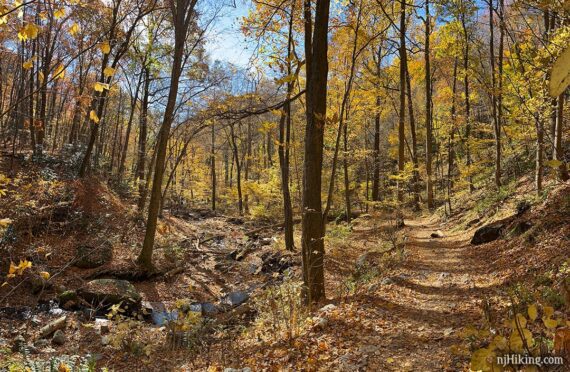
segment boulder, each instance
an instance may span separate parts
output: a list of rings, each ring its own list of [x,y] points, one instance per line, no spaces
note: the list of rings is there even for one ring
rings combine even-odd
[[[198,302],[194,302],[186,305],[183,305],[180,309],[183,313],[196,312],[200,313],[204,316],[211,316],[220,313],[222,309],[214,304],[209,302],[200,303]]]
[[[477,245],[484,244],[496,240],[501,237],[506,227],[506,224],[502,222],[497,222],[492,224],[484,226],[476,230],[470,244]]]
[[[233,307],[238,306],[244,303],[249,299],[249,295],[247,292],[241,291],[235,291],[237,292],[232,292],[220,299],[221,304],[226,305],[232,306]]]
[[[60,307],[64,309],[70,310],[76,308],[78,304],[78,297],[76,292],[72,290],[65,290],[57,296],[57,303],[58,301]]]
[[[141,296],[130,282],[124,280],[106,279],[96,279],[87,283],[78,291],[78,295],[86,301],[94,306],[109,306],[121,303],[122,301],[123,306],[129,306],[130,309],[140,307],[141,301],[142,300]]]
[[[108,242],[104,242],[104,243],[96,245],[79,245],[76,249],[76,256],[74,264],[77,267],[85,269],[90,269],[99,267],[111,261],[113,253],[113,249],[112,244]]]
[[[52,342],[53,344],[61,346],[62,345],[66,342],[66,338],[64,333],[60,330],[57,330],[54,334],[52,338]]]

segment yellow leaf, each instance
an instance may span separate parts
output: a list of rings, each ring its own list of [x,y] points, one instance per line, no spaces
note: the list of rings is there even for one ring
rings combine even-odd
[[[518,322],[518,327],[522,328],[520,329],[526,328],[527,321],[523,314],[519,313],[517,313],[516,316],[516,320],[514,319],[513,318],[510,322],[510,326],[516,333],[517,327],[517,320]]]
[[[69,33],[73,36],[80,32],[80,28],[79,24],[75,23],[73,23],[73,24],[69,29]]]
[[[43,271],[38,274],[45,280],[48,280],[50,278],[50,274],[47,272]]]
[[[12,261],[10,264],[9,270],[9,274],[14,274],[16,272],[17,268],[13,262]]]
[[[43,83],[45,78],[44,75],[45,74],[41,71],[39,71],[38,74],[38,78],[41,84],[42,83]]]
[[[32,68],[33,67],[33,63],[34,59],[33,57],[23,63],[22,66],[25,70],[28,70]]]
[[[100,120],[95,111],[96,110],[91,110],[89,116],[92,121],[97,124],[101,121]]]
[[[54,15],[55,19],[57,19],[61,18],[65,16],[65,9],[63,8],[61,8],[54,11]]]
[[[39,31],[39,30],[38,26],[32,23],[28,23],[23,27],[19,30],[18,35],[19,40],[21,41],[25,41],[29,39],[33,39],[37,38]]]
[[[71,372],[70,366],[69,368],[66,363],[60,362],[60,364],[58,366],[58,372]]]
[[[549,87],[550,95],[553,97],[557,97],[564,92],[570,83],[570,46],[567,46],[560,56],[556,60],[552,68]]]
[[[477,350],[472,354],[470,365],[470,369],[474,371],[490,371],[490,365],[487,359],[492,355],[491,351],[485,348]]]
[[[506,349],[508,345],[507,340],[504,336],[498,335],[496,336],[495,336],[492,343],[494,347],[500,350],[504,350]]]
[[[394,361],[394,358],[390,357],[386,359],[386,362],[390,364],[394,363],[395,359]]]
[[[110,44],[108,41],[105,41],[100,44],[99,43],[99,48],[103,54],[109,54],[111,49]]]
[[[557,327],[558,323],[558,321],[549,317],[547,318],[543,317],[543,321],[545,326],[549,329],[554,329]]]
[[[4,286],[8,285],[8,282],[3,282],[1,286],[0,287],[4,287]]]
[[[105,90],[109,90],[109,84],[107,84],[99,82],[95,82],[94,85],[94,90],[98,92],[102,92]]]
[[[515,331],[514,330],[510,337],[509,342],[512,350],[519,353],[524,351],[524,345],[523,341],[520,336],[519,332]],[[522,334],[526,342],[526,344],[529,348],[534,346],[534,340],[531,332],[527,329],[522,329]]]
[[[544,315],[546,318],[550,318],[554,313],[554,308],[549,306],[545,306],[543,309]]]
[[[13,221],[11,219],[7,218],[2,218],[4,219],[0,219],[0,227],[2,227],[4,228],[10,225]]]
[[[105,77],[108,77],[113,76],[114,72],[115,74],[115,69],[111,67],[106,67],[103,72]]]
[[[563,162],[559,160],[554,159],[552,160],[551,160],[544,162],[544,165],[551,168],[556,168],[560,167],[563,163]]]
[[[537,319],[538,314],[536,305],[533,304],[529,306],[527,311],[528,313],[529,318],[533,321]]]
[[[19,267],[21,272],[23,272],[25,269],[33,267],[32,266],[32,262],[25,259],[23,260],[24,261],[20,260]]]
[[[56,79],[63,79],[65,76],[65,69],[64,65],[60,64],[55,70],[53,74],[55,80]]]

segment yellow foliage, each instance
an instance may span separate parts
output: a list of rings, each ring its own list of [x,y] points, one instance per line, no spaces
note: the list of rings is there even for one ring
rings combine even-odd
[[[54,11],[54,18],[56,19],[63,18],[65,15],[65,9],[63,8],[61,8]]]
[[[32,23],[28,23],[23,27],[22,27],[18,33],[18,37],[20,41],[32,40],[33,39],[37,38],[39,32],[39,28],[36,24]]]
[[[103,72],[104,74],[104,76],[109,77],[114,75],[115,71],[115,69],[111,67],[106,67]]]
[[[109,41],[105,41],[100,44],[99,43],[99,48],[103,54],[109,54],[111,49],[111,47]]]
[[[109,90],[110,88],[109,84],[99,82],[95,82],[94,85],[94,90],[98,92],[102,92],[105,90]]]
[[[75,23],[75,21],[69,29],[69,33],[73,36],[80,32],[80,28],[79,24]]]
[[[96,124],[97,124],[101,121],[100,120],[95,111],[96,110],[91,110],[89,115],[90,119],[91,120]]]

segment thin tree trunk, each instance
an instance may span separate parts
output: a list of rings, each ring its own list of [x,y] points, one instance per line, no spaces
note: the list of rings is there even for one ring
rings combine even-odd
[[[471,132],[471,112],[470,108],[471,104],[470,97],[469,74],[468,72],[469,68],[469,41],[466,21],[465,19],[466,15],[462,12],[461,16],[461,20],[464,36],[464,44],[465,42],[463,60],[464,78],[465,112],[466,127],[465,134],[466,156],[466,162],[468,175],[469,191],[472,192],[475,190],[474,188],[471,165],[472,165],[471,146],[470,142]]]
[[[400,80],[399,85],[400,93],[398,131],[398,169],[399,173],[403,173],[405,166],[405,128],[406,82],[406,64],[403,62],[407,60],[406,49],[406,41],[405,37],[406,33],[406,4],[404,0],[399,1],[401,5],[400,18],[400,43],[399,47],[400,65]],[[399,203],[403,202],[403,185],[401,181],[397,181],[397,199]]]
[[[429,0],[426,0],[425,45],[424,55],[425,65],[425,72],[426,88],[425,95],[426,117],[425,121],[426,131],[426,183],[427,205],[428,209],[433,209],[434,205],[434,200],[432,178],[432,148],[433,144],[432,119],[432,102],[431,79],[430,47],[431,22],[429,4]]]
[[[555,144],[554,159],[560,161],[561,163],[559,166],[559,176],[560,180],[564,182],[568,181],[569,177],[567,165],[565,161],[563,153],[562,139],[563,133],[564,105],[565,97],[563,92],[558,98],[557,112],[556,121],[555,140]]]
[[[216,124],[212,123],[211,128],[211,151],[210,156],[212,191],[211,195],[212,199],[211,204],[212,211],[216,211],[216,195],[217,187],[216,168],[215,145],[215,125]]]
[[[165,167],[167,145],[174,116],[182,67],[185,43],[191,19],[194,15],[194,10],[197,0],[173,0],[170,4],[175,38],[173,54],[173,60],[168,99],[164,114],[164,118],[159,135],[157,146],[156,162],[147,222],[145,237],[142,250],[138,258],[138,263],[144,268],[149,271],[153,269],[152,260],[152,256],[160,204],[162,183]]]
[[[288,78],[287,85],[287,90],[286,103],[280,118],[279,127],[279,141],[278,152],[281,175],[281,185],[283,201],[284,223],[284,237],[286,250],[294,251],[294,237],[293,214],[290,189],[289,181],[290,165],[290,148],[291,114],[291,104],[290,100],[294,87],[294,83]],[[295,1],[291,1],[291,5],[288,34],[287,51],[287,73],[289,77],[293,74],[291,60],[293,37],[293,27],[294,19]]]
[[[146,183],[144,182],[145,178],[145,162],[146,152],[147,130],[149,98],[150,80],[150,71],[149,67],[145,67],[144,72],[145,77],[144,84],[143,100],[141,106],[141,111],[139,121],[139,133],[138,152],[137,171],[138,189],[139,191],[138,210],[141,214],[144,209],[145,201],[145,195]]]

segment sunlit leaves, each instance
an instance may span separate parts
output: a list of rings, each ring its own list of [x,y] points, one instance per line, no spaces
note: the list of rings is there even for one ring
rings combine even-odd
[[[487,348],[484,348],[477,350],[473,353],[470,364],[470,369],[474,371],[489,371],[492,363],[491,358],[494,355],[492,351]]]
[[[99,48],[102,53],[105,54],[109,54],[111,50],[111,47],[109,41],[103,41],[103,42],[99,44]]]
[[[33,58],[30,58],[23,63],[22,66],[25,70],[29,70],[29,69],[33,68],[33,64],[35,59],[35,57],[31,57]]]
[[[536,305],[533,304],[529,306],[527,311],[528,313],[529,318],[533,321],[537,319],[538,313]]]
[[[110,88],[109,84],[99,82],[95,82],[93,87],[95,91],[99,92],[103,92],[105,90],[109,90]]]
[[[32,262],[25,259],[24,260],[20,260],[18,265],[15,265],[13,261],[10,264],[9,271],[7,276],[8,278],[12,278],[16,276],[17,275],[22,275],[26,269],[28,269],[32,267]]]
[[[65,65],[64,67],[61,63],[55,70],[53,74],[54,79],[63,79],[65,76]]]
[[[54,18],[57,19],[63,18],[65,15],[65,9],[63,8],[61,8],[54,11]]]
[[[69,28],[69,31],[70,35],[74,36],[79,33],[81,29],[78,23],[74,22]]]
[[[69,366],[66,363],[62,362],[61,361],[57,368],[57,371],[60,372],[71,372],[71,370]]]
[[[18,37],[20,41],[32,40],[36,38],[37,38],[39,32],[39,28],[36,24],[32,23],[27,23],[25,26],[20,29],[18,33]]]
[[[115,71],[116,70],[112,67],[106,67],[103,72],[104,76],[106,77],[110,77],[114,75]]]
[[[97,124],[101,121],[100,120],[95,110],[91,110],[89,114],[89,116],[90,120]]]
[[[8,227],[13,221],[11,219],[7,218],[4,218],[0,219],[0,227],[3,228]]]
[[[50,276],[49,272],[43,271],[39,273],[40,277],[45,280],[49,280]]]
[[[547,161],[545,161],[544,165],[548,167],[555,168],[556,168],[560,167],[563,163],[562,161],[554,159]]]
[[[556,97],[563,93],[570,84],[570,47],[566,47],[566,49],[562,53],[557,59],[552,69],[550,79],[549,90],[551,96]]]

